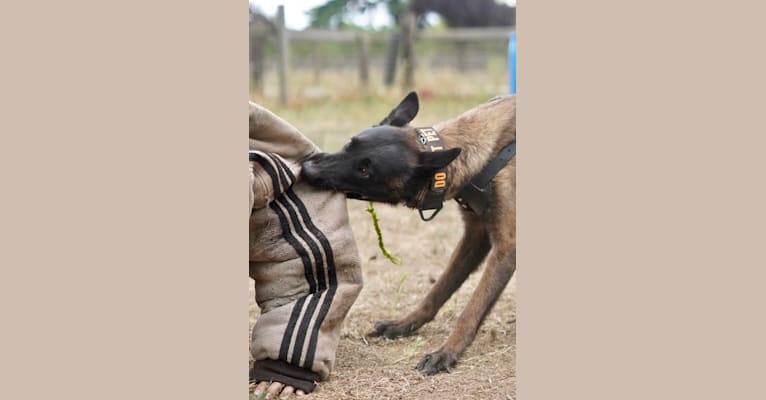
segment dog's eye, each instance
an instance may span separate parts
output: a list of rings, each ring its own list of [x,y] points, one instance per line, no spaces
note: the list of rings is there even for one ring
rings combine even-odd
[[[361,167],[358,167],[357,171],[359,175],[360,176],[364,178],[368,177],[369,175],[369,170],[368,168],[364,166],[359,166]]]

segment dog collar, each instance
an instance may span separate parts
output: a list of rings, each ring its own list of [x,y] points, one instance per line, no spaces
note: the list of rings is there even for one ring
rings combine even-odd
[[[445,167],[434,172],[431,178],[428,190],[425,195],[424,199],[418,208],[419,214],[423,221],[430,221],[442,210],[444,198],[448,187],[448,179],[447,168]],[[429,126],[424,128],[416,128],[419,141],[428,151],[433,152],[444,150],[445,146],[438,132]],[[423,211],[434,211],[431,215],[426,217]]]

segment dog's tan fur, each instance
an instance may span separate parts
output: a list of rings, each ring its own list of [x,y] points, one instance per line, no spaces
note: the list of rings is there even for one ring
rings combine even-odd
[[[447,268],[415,310],[400,320],[379,322],[373,334],[394,337],[412,332],[434,318],[440,308],[478,266],[486,258],[486,267],[479,284],[448,338],[438,351],[425,356],[417,367],[427,373],[450,368],[474,339],[480,325],[511,278],[515,270],[516,236],[515,188],[516,180],[516,157],[492,179],[491,206],[483,216],[479,217],[463,210],[464,234],[452,255]],[[516,97],[507,97],[483,104],[455,118],[433,125],[440,134],[447,148],[461,147],[462,152],[448,167],[448,175],[452,180],[445,199],[453,199],[459,190],[491,160],[498,154],[502,147],[516,139]]]

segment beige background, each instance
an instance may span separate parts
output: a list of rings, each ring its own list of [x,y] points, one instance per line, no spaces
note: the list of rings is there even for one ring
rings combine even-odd
[[[5,2],[0,13],[2,124],[1,132],[2,216],[1,287],[0,398],[145,399],[246,399],[248,305],[246,192],[247,104],[247,2],[132,1],[108,3],[97,1],[53,2]]]
[[[751,2],[519,1],[519,150],[518,391],[520,399],[680,399],[763,398],[764,306],[764,144],[763,12]],[[245,338],[247,299],[244,148],[247,87],[247,2],[117,2],[18,3],[0,13],[0,48],[2,52],[0,174],[2,181],[0,308],[3,329],[0,398],[142,398],[247,398]]]
[[[766,355],[764,313],[766,194],[764,187],[764,94],[763,12],[749,2],[650,1],[630,2],[591,1],[521,2],[519,6],[519,73],[518,256],[518,397],[524,399],[766,399],[762,373]]]

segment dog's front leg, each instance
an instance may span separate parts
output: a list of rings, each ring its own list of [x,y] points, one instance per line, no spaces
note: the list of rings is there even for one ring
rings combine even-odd
[[[381,336],[391,339],[406,335],[413,332],[426,323],[433,319],[441,307],[485,258],[490,248],[490,243],[488,235],[484,227],[476,217],[465,214],[465,232],[452,255],[448,268],[444,271],[427,295],[419,304],[417,308],[405,317],[396,321],[386,320],[377,322],[370,336]]]
[[[480,325],[510,280],[515,270],[516,249],[503,249],[496,246],[489,257],[486,268],[479,284],[459,318],[449,337],[439,350],[425,355],[415,368],[426,375],[431,375],[441,371],[449,371],[455,364],[462,353],[473,341]]]

